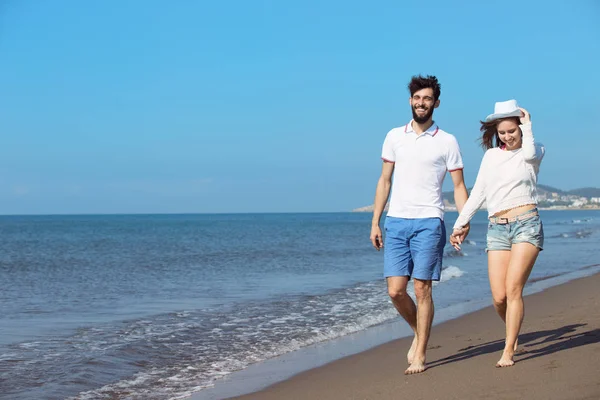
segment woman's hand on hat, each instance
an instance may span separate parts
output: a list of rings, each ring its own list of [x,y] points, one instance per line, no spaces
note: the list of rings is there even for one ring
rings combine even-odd
[[[522,125],[526,124],[531,123],[531,117],[529,113],[526,109],[519,107],[522,113],[522,115],[520,118],[520,122]]]

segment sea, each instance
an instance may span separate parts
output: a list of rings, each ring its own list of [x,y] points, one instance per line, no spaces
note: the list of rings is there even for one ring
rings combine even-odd
[[[383,253],[373,249],[369,241],[371,213],[292,213],[284,214],[0,216],[0,399],[14,400],[67,399],[180,399],[189,397],[224,398],[232,386],[239,391],[259,388],[278,378],[261,377],[252,387],[234,378],[263,364],[284,358],[287,365],[317,366],[306,357],[315,347],[347,343],[349,338],[378,335],[380,342],[408,334],[388,298],[382,273]],[[546,240],[525,290],[531,292],[600,271],[600,210],[541,211]],[[491,304],[485,250],[486,213],[478,212],[472,222],[471,232],[460,253],[446,245],[442,280],[434,286],[436,323]],[[458,214],[449,211],[445,217],[448,233]]]

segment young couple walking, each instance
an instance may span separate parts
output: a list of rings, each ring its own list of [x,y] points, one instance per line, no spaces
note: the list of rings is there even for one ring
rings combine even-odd
[[[442,194],[442,185],[446,172],[450,173],[454,187],[454,198],[459,214],[448,241],[458,250],[468,234],[470,221],[485,200],[489,219],[487,239],[488,272],[494,307],[506,326],[505,347],[496,367],[512,366],[524,312],[522,292],[537,257],[543,246],[543,226],[537,211],[537,177],[545,148],[534,140],[529,113],[513,100],[495,103],[494,113],[481,122],[481,145],[486,150],[473,188],[469,197],[463,178],[463,164],[459,146],[455,137],[439,128],[433,119],[434,110],[440,105],[441,86],[435,76],[414,76],[408,86],[413,119],[405,125],[389,131],[383,143],[382,156],[383,161],[382,172],[377,185],[370,239],[376,250],[384,249],[384,271],[389,295],[396,309],[412,328],[415,335],[407,356],[409,366],[404,373],[412,375],[426,370],[426,351],[434,314],[434,304],[432,298],[432,282],[440,280],[446,235]],[[389,196],[389,207],[384,225],[385,240],[379,223]],[[416,303],[407,293],[408,281],[413,278]]]

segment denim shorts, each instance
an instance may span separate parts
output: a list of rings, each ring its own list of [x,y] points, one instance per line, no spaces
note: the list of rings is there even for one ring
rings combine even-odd
[[[494,223],[490,221],[488,225],[487,240],[487,246],[486,251],[505,250],[511,250],[513,244],[520,243],[530,243],[543,251],[544,238],[543,225],[538,214],[529,218],[504,224]],[[537,210],[532,210],[522,214],[523,216]]]
[[[444,223],[440,218],[423,218],[411,219],[391,217],[386,217],[385,224],[384,263],[384,277],[401,276],[407,276],[422,280],[440,281],[443,252],[446,241],[446,231]]]

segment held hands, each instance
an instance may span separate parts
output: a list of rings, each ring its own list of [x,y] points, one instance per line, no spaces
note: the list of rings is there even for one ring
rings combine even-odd
[[[373,246],[373,247],[379,251],[383,246],[382,233],[380,227],[377,225],[373,225],[371,230],[370,239]]]
[[[531,123],[531,117],[529,113],[526,109],[519,107],[522,113],[522,117],[521,115],[520,120],[521,125]]]
[[[462,250],[461,249],[460,245],[463,243],[466,238],[470,230],[470,224],[468,224],[463,227],[459,229],[454,229],[452,234],[450,236],[449,240],[451,245],[458,251]]]

